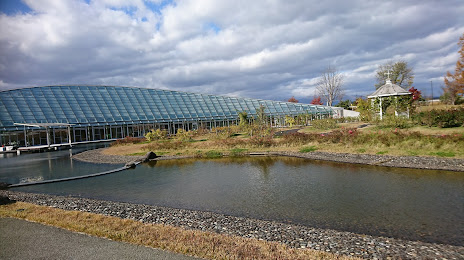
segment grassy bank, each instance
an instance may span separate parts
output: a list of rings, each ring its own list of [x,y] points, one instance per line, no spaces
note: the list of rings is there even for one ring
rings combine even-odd
[[[199,157],[216,157],[224,155],[238,156],[252,152],[267,151],[281,151],[304,152],[319,151],[341,153],[368,154],[380,154],[406,156],[412,155],[417,156],[430,156],[464,158],[464,127],[444,128],[417,126],[406,129],[378,126],[371,124],[367,127],[356,128],[366,123],[355,122],[351,123],[338,124],[335,129],[319,129],[312,127],[301,128],[298,133],[275,135],[280,131],[275,129],[256,129],[252,131],[244,131],[238,128],[216,130],[216,132],[210,133],[194,134],[188,136],[165,138],[149,142],[145,141],[138,143],[126,142],[122,141],[106,150],[106,154],[129,155],[142,155],[148,151],[152,151],[160,155],[187,155]]]
[[[153,224],[146,224],[136,221],[84,212],[64,210],[21,202],[0,206],[0,217],[12,217],[54,226],[73,231],[124,242],[168,250],[174,252],[209,259],[346,259],[350,257],[340,256],[329,253],[308,249],[299,249],[291,248],[279,243],[219,234],[193,230],[187,230],[172,226]]]

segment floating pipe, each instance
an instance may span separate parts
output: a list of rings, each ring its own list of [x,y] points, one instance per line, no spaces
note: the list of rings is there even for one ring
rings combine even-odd
[[[125,166],[115,169],[103,172],[86,175],[64,178],[48,180],[33,182],[32,182],[13,184],[8,185],[7,188],[18,187],[34,185],[44,184],[49,183],[53,183],[67,181],[81,179],[95,177],[104,175],[121,171],[133,168],[138,164],[142,162],[133,162],[135,163],[125,165]]]

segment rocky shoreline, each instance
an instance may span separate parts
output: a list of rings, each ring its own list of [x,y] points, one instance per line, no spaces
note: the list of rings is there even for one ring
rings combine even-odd
[[[460,171],[464,172],[464,159],[460,159],[433,157],[409,156],[398,156],[382,155],[360,154],[338,153],[320,152],[314,152],[305,153],[293,152],[271,152],[253,153],[250,155],[279,156],[286,156],[317,160],[347,163],[371,165],[377,166],[406,168],[423,169],[437,170]],[[102,148],[100,149],[90,150],[72,156],[74,159],[87,162],[96,163],[123,164],[129,163],[143,158],[143,156],[134,156],[108,155],[101,152],[107,148]],[[154,160],[176,159],[185,158],[190,158],[193,156],[160,156]]]
[[[258,239],[281,242],[290,246],[300,248],[308,248],[346,255],[372,259],[384,259],[388,258],[403,259],[464,259],[464,247],[403,240],[383,237],[379,237],[303,226],[239,217],[230,216],[209,212],[169,208],[163,207],[79,198],[17,192],[0,190],[0,197],[7,197],[11,200],[21,201],[68,210],[72,210],[95,213],[140,221],[146,223],[153,223],[170,225],[185,228]]]

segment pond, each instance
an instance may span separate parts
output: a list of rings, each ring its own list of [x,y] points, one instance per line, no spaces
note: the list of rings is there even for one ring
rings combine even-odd
[[[249,217],[366,234],[457,245],[463,245],[464,237],[464,173],[456,172],[404,169],[321,162],[297,158],[273,157],[245,157],[241,158],[199,159],[188,159],[152,162],[140,165],[134,169],[94,178],[73,181],[16,188],[11,190],[20,191],[73,196],[162,206],[214,212],[237,216]],[[118,166],[112,165],[96,165],[74,161],[65,156],[73,169],[80,168],[80,172],[67,173],[57,172],[55,168],[45,176],[31,169],[21,168],[21,171],[28,171],[30,178],[52,178],[70,174],[86,174]],[[0,172],[0,181],[4,181],[5,169]],[[45,168],[49,161],[44,161]],[[63,166],[59,171],[65,171]]]

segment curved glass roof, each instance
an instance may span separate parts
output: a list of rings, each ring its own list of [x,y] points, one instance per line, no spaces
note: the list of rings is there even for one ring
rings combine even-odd
[[[264,100],[199,94],[166,90],[129,87],[105,86],[45,86],[10,90],[0,92],[0,130],[5,131],[19,129],[14,123],[65,123],[83,126],[117,124],[138,123],[175,122],[205,120],[229,120],[238,119],[238,112],[245,111],[252,116],[256,115],[256,111],[261,105],[265,107],[266,115],[295,115],[304,113],[315,114],[332,114],[332,108],[324,106]]]

